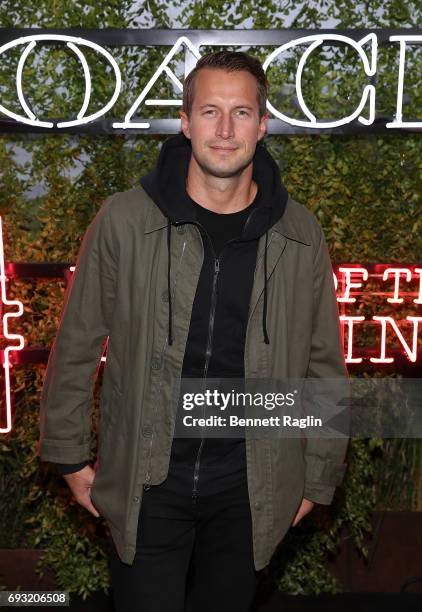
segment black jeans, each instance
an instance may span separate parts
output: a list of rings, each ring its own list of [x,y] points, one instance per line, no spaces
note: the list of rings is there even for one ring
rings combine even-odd
[[[254,569],[251,517],[246,478],[230,489],[211,495],[200,495],[194,502],[191,495],[191,479],[182,474],[169,473],[166,481],[143,492],[143,496],[138,524],[137,548],[133,565],[124,564],[119,558],[112,542],[109,557],[115,612],[250,612],[256,591],[258,573]]]

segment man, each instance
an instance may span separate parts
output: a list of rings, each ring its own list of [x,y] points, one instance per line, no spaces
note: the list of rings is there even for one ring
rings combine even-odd
[[[278,167],[261,142],[267,129],[267,82],[260,62],[247,54],[224,51],[202,57],[185,80],[180,134],[164,142],[155,167],[133,188],[107,198],[85,234],[63,309],[59,329],[50,355],[41,402],[39,456],[44,460],[58,463],[76,500],[95,516],[103,515],[111,530],[110,564],[116,611],[160,612],[249,610],[255,593],[257,572],[266,566],[284,534],[318,503],[329,504],[344,475],[347,439],[288,437],[276,439],[231,437],[221,438],[177,436],[172,401],[174,387],[180,379],[230,379],[346,378],[331,266],[323,233],[313,214],[289,197],[280,180]],[[89,414],[94,377],[108,337],[101,401],[98,457],[95,471],[89,464],[90,434]]]

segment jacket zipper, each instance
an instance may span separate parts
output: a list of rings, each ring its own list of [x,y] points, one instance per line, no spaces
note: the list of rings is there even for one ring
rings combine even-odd
[[[197,225],[202,228],[210,244],[214,259],[214,265],[213,280],[211,298],[211,305],[208,326],[208,330],[207,345],[205,355],[204,371],[203,378],[206,379],[210,359],[212,352],[212,340],[215,315],[216,301],[216,290],[218,277],[220,270],[220,259],[216,257],[215,251],[209,234],[201,224],[195,223]],[[198,485],[199,475],[200,459],[203,447],[205,442],[205,438],[201,437],[201,441],[198,449],[194,468],[193,481],[192,498],[193,502],[196,502],[198,497]],[[203,407],[202,415],[205,417],[205,407]]]
[[[204,381],[206,378],[210,359],[212,352],[212,340],[215,316],[216,300],[216,290],[219,272],[220,272],[220,259],[215,257],[214,258],[214,268],[212,292],[210,313],[208,325],[208,336],[205,356],[204,373]],[[192,498],[195,503],[198,496],[198,486],[199,474],[200,458],[205,441],[202,437],[198,450],[195,463],[193,479],[193,483]],[[203,418],[205,418],[205,408],[203,405]]]
[[[214,264],[213,281],[211,297],[211,305],[208,326],[208,332],[207,345],[205,355],[204,373],[203,378],[206,379],[208,370],[209,363],[212,353],[212,347],[213,331],[215,319],[217,281],[221,270],[221,264],[220,266],[223,251],[229,243],[237,241],[239,239],[237,238],[232,239],[225,243],[220,253],[219,257],[216,257],[215,251],[210,237],[208,233],[202,225],[198,222],[194,222],[195,225],[202,228],[209,241],[214,259]],[[196,503],[198,496],[198,488],[200,461],[201,455],[205,441],[205,438],[201,438],[201,441],[197,453],[194,470],[193,479],[192,500]],[[205,407],[203,406],[202,414],[205,419]],[[249,221],[255,209],[249,216],[245,224]]]

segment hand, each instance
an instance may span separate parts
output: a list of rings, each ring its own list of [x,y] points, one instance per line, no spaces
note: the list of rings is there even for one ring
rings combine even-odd
[[[91,489],[95,476],[95,470],[90,465],[86,465],[79,471],[69,474],[63,475],[77,502],[84,507],[95,516],[99,517],[100,515],[92,503],[91,498]]]
[[[315,503],[305,498],[303,498],[299,509],[292,524],[292,526],[296,526],[301,519],[312,510],[315,504]]]

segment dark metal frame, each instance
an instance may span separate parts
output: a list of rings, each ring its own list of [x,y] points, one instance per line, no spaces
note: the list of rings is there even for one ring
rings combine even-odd
[[[82,37],[103,46],[172,46],[182,36],[187,36],[196,47],[207,46],[278,46],[301,37],[319,34],[338,34],[347,36],[356,41],[360,40],[369,33],[376,33],[379,45],[396,44],[389,41],[390,35],[422,35],[422,29],[398,29],[394,28],[378,29],[313,29],[223,30],[142,29],[92,29],[80,28],[62,29],[0,28],[0,46],[19,37],[37,34],[57,34]],[[53,134],[61,133],[84,134],[122,134],[130,136],[136,134],[174,134],[180,132],[180,119],[147,119],[151,126],[147,129],[135,128],[113,128],[112,124],[119,118],[97,120],[86,125],[64,128],[46,128],[31,126],[9,119],[0,119],[0,133],[12,133]],[[291,134],[314,135],[324,133],[341,134],[373,134],[399,132],[418,132],[422,129],[405,127],[395,130],[386,128],[385,124],[393,120],[393,117],[377,117],[372,125],[366,127],[357,121],[338,127],[321,129],[292,126],[278,119],[269,119],[267,135],[278,134]],[[185,54],[185,66],[189,65],[193,58],[189,52]],[[332,45],[343,46],[342,41],[331,41]],[[376,84],[376,75],[368,79],[372,84]],[[49,119],[55,123],[64,119]],[[45,44],[57,44],[56,41],[42,43]]]

